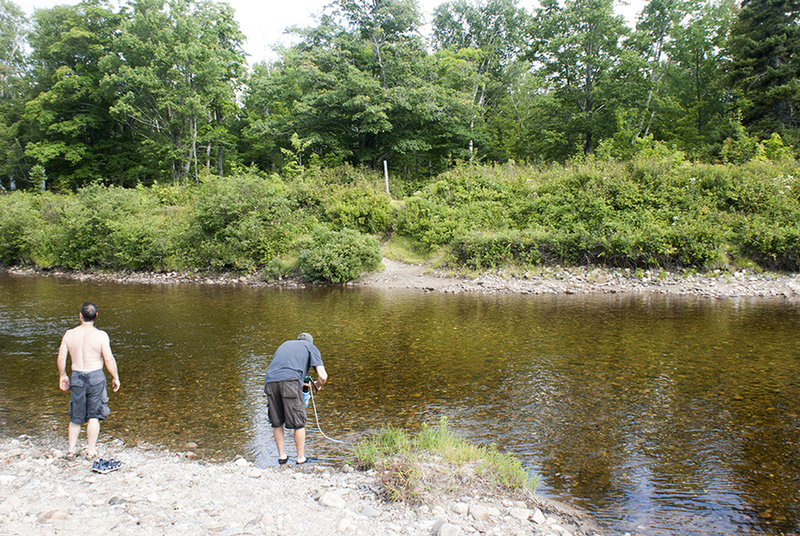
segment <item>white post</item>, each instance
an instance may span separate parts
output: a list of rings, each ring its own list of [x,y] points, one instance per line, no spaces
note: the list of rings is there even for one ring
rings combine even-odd
[[[385,187],[387,195],[390,195],[389,188],[388,172],[388,168],[387,161],[385,160],[383,161],[384,171]]]

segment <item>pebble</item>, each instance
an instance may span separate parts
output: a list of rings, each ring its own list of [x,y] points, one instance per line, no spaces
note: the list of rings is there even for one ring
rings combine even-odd
[[[337,525],[337,530],[340,532],[344,532],[355,531],[357,528],[356,524],[352,520],[348,518],[342,518]]]
[[[379,509],[367,503],[362,509],[360,513],[364,516],[369,518],[373,518],[377,517],[382,513]]]
[[[532,513],[530,509],[518,507],[513,507],[509,509],[509,515],[516,519],[522,520],[526,520],[530,517]]]
[[[538,508],[535,508],[531,517],[531,520],[537,524],[540,525],[544,524],[546,520],[544,515],[542,511]]]
[[[457,502],[452,505],[451,510],[457,514],[464,515],[468,513],[469,509],[469,505],[465,502]]]
[[[469,506],[469,513],[471,517],[478,521],[482,521],[488,519],[490,516],[488,508],[482,504],[473,502]]]
[[[69,519],[69,515],[63,511],[57,510],[50,510],[39,515],[38,517],[39,521],[60,520],[64,520]]]
[[[438,529],[435,534],[438,536],[462,536],[464,533],[463,529],[457,525],[449,523],[443,523]]]
[[[346,507],[346,501],[338,494],[334,492],[325,492],[319,499],[320,505],[332,508],[340,509]]]

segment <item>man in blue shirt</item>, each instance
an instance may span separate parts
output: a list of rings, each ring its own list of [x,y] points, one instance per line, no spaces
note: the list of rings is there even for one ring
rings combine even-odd
[[[313,337],[307,333],[301,333],[296,340],[289,340],[280,345],[274,353],[265,378],[265,392],[268,398],[268,416],[273,429],[273,435],[277,446],[280,465],[288,462],[288,457],[285,453],[284,428],[292,429],[297,452],[296,464],[306,463],[307,459],[304,453],[306,417],[306,410],[302,394],[303,381],[310,368],[314,368],[317,374],[317,380],[313,382],[313,387],[318,391],[327,380],[327,376],[319,350],[313,343]]]

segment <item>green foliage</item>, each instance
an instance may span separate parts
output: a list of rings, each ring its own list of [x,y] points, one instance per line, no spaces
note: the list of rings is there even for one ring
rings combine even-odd
[[[746,255],[766,267],[790,268],[796,264],[793,233],[800,213],[794,182],[797,166],[792,162],[777,164],[756,161],[745,166],[693,165],[686,162],[680,152],[658,143],[641,145],[636,158],[627,165],[595,161],[563,167],[527,168],[527,179],[495,180],[484,184],[468,177],[476,171],[448,173],[408,200],[396,219],[396,231],[424,246],[449,244],[453,263],[477,270],[511,265],[530,266],[549,263],[592,264],[626,267],[680,267],[713,268],[735,263],[737,255]]]
[[[249,272],[268,263],[276,256],[285,252],[291,241],[291,235],[299,234],[302,224],[287,197],[287,190],[281,180],[274,176],[267,179],[258,176],[246,174],[228,178],[206,175],[197,188],[192,203],[192,227],[191,238],[194,243],[192,263],[212,270],[235,269]]]
[[[32,196],[17,192],[0,197],[0,263],[7,265],[23,264],[32,258],[33,251],[32,244],[38,223],[33,205],[35,201]]]
[[[309,281],[316,282],[344,283],[358,277],[365,271],[375,270],[379,266],[381,258],[379,242],[371,236],[364,235],[353,229],[343,229],[339,231],[333,231],[324,227],[319,227],[312,232],[310,244],[300,252],[298,263],[298,267],[303,277]]]
[[[343,283],[379,266],[381,254],[375,233],[389,237],[386,256],[423,259],[443,256],[457,266],[479,269],[559,263],[594,264],[623,267],[712,268],[751,263],[770,269],[798,269],[800,206],[800,170],[793,159],[753,161],[742,165],[692,164],[664,144],[643,142],[636,157],[627,164],[590,159],[564,166],[462,166],[442,175],[406,200],[390,202],[373,176],[346,166],[331,174],[319,168],[304,171],[293,182],[247,173],[228,178],[206,175],[199,184],[124,188],[96,184],[66,195],[34,192],[0,195],[0,263],[47,267],[155,270],[192,268],[262,273],[269,279],[298,273],[310,281]]]

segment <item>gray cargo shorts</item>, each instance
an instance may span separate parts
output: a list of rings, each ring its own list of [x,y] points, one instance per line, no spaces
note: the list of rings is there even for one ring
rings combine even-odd
[[[106,419],[110,412],[108,405],[107,384],[105,375],[102,369],[87,372],[73,371],[70,380],[71,397],[69,410],[70,422],[81,424],[95,418],[102,420]]]

